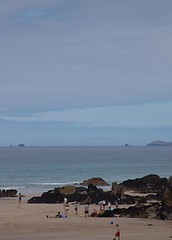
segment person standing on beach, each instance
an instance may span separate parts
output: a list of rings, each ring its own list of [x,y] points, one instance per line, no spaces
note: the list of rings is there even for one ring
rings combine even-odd
[[[78,204],[76,200],[74,204],[75,213],[77,214],[78,212]]]
[[[103,204],[101,200],[99,203],[100,211],[104,210],[103,209]]]
[[[86,199],[86,205],[90,205],[91,201],[90,197],[88,196]]]
[[[120,240],[120,231],[119,226],[120,225],[116,224],[116,229],[115,238],[112,240]]]
[[[85,216],[85,217],[89,216],[89,205],[87,203],[84,208]]]
[[[106,201],[104,199],[102,202],[103,206],[103,210],[105,210],[106,205]]]
[[[112,208],[111,204],[112,203],[108,202],[108,210],[111,210]]]
[[[68,202],[67,198],[65,196],[64,201],[64,207],[65,207],[67,202]]]
[[[65,217],[68,217],[69,205],[68,201],[67,203],[66,201],[65,208]]]
[[[18,197],[19,199],[19,203],[20,205],[21,201],[22,196],[20,192]]]

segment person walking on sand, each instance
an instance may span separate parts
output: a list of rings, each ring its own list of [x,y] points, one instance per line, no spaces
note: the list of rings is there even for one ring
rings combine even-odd
[[[116,229],[115,238],[112,240],[120,240],[120,231],[119,226],[120,225],[116,224]]]

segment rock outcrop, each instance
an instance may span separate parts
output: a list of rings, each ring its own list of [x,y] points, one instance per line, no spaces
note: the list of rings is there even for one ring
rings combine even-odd
[[[125,198],[124,193],[124,191],[123,186],[120,185],[115,182],[113,182],[112,185],[112,193],[113,195],[118,197],[119,198],[124,199]]]
[[[160,215],[159,215],[161,207],[159,203],[155,203],[147,205],[141,204],[137,204],[128,208],[114,209],[113,211],[114,215],[117,215],[122,217],[139,218],[144,218],[155,219],[160,218]]]
[[[100,201],[105,200],[106,202],[110,201],[113,205],[115,202],[120,196],[116,196],[110,191],[103,191],[103,189],[99,188],[98,188],[94,185],[90,184],[87,188],[85,187],[63,186],[65,187],[60,188],[56,188],[47,192],[43,193],[40,197],[34,197],[28,200],[28,203],[62,203],[65,197],[67,198],[69,202],[73,202],[75,201],[83,203],[85,203],[87,198],[91,199],[90,200],[90,203],[94,204],[98,204]]]
[[[10,190],[0,190],[0,197],[15,197],[17,193],[17,190],[13,189],[8,189]]]
[[[87,180],[85,180],[81,183],[79,184],[82,186],[87,186],[91,184],[97,186],[108,186],[110,185],[101,178],[98,178],[94,177],[96,178],[91,178]]]
[[[134,191],[141,193],[156,193],[161,194],[169,185],[168,179],[166,178],[161,178],[157,175],[153,174],[151,174],[141,178],[131,179],[123,182],[120,184],[125,190],[129,190]]]
[[[28,203],[62,203],[65,197],[71,202],[77,201],[84,205],[87,201],[91,204],[97,204],[103,200],[117,206],[116,203],[121,204],[134,205],[124,208],[117,208],[112,211],[109,210],[101,212],[98,216],[101,217],[111,217],[115,215],[123,216],[127,217],[148,218],[163,219],[167,219],[172,220],[172,188],[170,180],[166,178],[161,178],[156,175],[149,175],[142,178],[131,180],[124,181],[122,184],[113,183],[111,191],[104,191],[91,183],[88,187],[79,186],[81,187],[70,186],[66,186],[54,189],[44,193],[39,197],[34,197],[28,200]],[[147,194],[143,197],[134,195],[134,196],[129,195],[125,194],[124,189],[128,190],[132,190],[136,192],[147,193],[155,193],[153,194]],[[153,204],[151,200],[153,200]]]

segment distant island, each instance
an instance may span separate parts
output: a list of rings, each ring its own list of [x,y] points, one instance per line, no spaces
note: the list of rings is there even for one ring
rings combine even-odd
[[[19,144],[18,147],[25,147],[25,145],[23,144]]]
[[[154,141],[150,143],[145,146],[172,146],[172,142],[160,141]]]

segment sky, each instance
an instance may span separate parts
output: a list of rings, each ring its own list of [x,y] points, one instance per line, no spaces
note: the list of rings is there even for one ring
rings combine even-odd
[[[166,0],[35,0],[0,0],[0,142],[0,146],[18,145],[22,143],[29,146],[119,146],[127,144],[137,146],[143,146],[155,140],[172,141],[172,8],[172,0]]]

